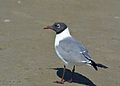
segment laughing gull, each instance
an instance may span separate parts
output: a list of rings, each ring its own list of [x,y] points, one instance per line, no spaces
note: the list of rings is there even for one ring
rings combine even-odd
[[[57,81],[55,82],[63,84],[64,82],[64,76],[66,67],[65,65],[73,65],[72,73],[72,77],[75,70],[75,65],[86,64],[93,66],[95,70],[99,70],[97,68],[97,64],[92,60],[90,55],[88,51],[84,45],[83,47],[83,44],[74,39],[70,34],[69,30],[66,24],[61,22],[57,22],[53,24],[53,25],[45,27],[44,29],[51,29],[55,31],[56,32],[55,43],[55,50],[58,56],[58,58],[59,56],[61,60],[65,63],[62,77],[61,80],[62,81]],[[72,78],[71,76],[70,82],[72,82]]]

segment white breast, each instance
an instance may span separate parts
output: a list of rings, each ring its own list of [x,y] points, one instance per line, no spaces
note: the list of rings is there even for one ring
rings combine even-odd
[[[67,27],[64,31],[56,35],[55,40],[55,50],[57,54],[64,63],[68,64],[62,57],[59,53],[56,47],[57,46],[59,46],[59,42],[65,38],[70,37],[71,37],[70,32],[69,34],[69,29]]]
[[[59,45],[59,42],[65,38],[70,37],[71,37],[70,32],[69,34],[69,29],[67,27],[64,31],[58,34],[56,34],[55,41],[55,46]]]

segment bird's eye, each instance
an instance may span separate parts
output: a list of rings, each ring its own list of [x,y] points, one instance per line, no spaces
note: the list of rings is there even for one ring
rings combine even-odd
[[[60,24],[56,24],[55,27],[60,28]]]

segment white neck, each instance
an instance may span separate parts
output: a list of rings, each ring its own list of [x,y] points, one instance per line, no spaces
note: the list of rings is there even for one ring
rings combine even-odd
[[[55,46],[59,45],[59,41],[60,41],[65,38],[70,37],[71,37],[70,33],[68,28],[67,27],[64,31],[58,34],[56,34],[55,41]]]

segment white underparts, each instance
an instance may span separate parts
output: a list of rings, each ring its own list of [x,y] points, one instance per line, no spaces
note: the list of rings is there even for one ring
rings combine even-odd
[[[61,56],[57,50],[56,48],[59,44],[60,41],[68,37],[72,37],[71,36],[69,32],[69,29],[67,27],[64,31],[56,35],[55,40],[55,49],[58,56],[62,59],[64,63],[68,64]]]
[[[55,41],[55,46],[58,46],[60,41],[64,39],[64,38],[71,37],[70,33],[68,28],[67,27],[64,31],[58,34],[56,34]]]

